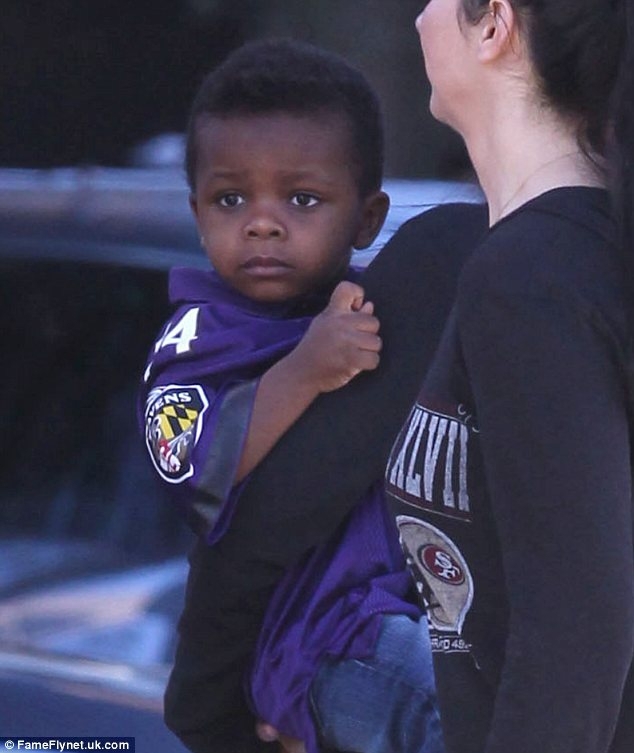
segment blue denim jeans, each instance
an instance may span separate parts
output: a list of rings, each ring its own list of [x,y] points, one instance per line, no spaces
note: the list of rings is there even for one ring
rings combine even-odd
[[[372,658],[361,660],[325,661],[320,668],[311,687],[311,701],[317,727],[324,747],[352,753],[444,753],[444,748],[436,698],[430,646],[426,618],[416,622],[403,615],[385,615],[375,653]]]

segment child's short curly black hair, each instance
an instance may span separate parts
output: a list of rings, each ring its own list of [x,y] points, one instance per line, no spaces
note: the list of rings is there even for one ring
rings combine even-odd
[[[197,155],[197,129],[200,118],[205,116],[226,117],[286,112],[300,116],[323,113],[342,114],[350,123],[352,142],[357,154],[351,156],[359,165],[359,189],[362,196],[381,188],[383,168],[383,127],[381,110],[377,95],[362,73],[338,56],[309,44],[283,39],[252,42],[240,47],[204,79],[193,101],[187,133],[185,168],[190,189],[194,190]]]

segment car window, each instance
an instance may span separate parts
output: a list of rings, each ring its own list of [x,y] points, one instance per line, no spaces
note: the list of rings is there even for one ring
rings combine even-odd
[[[0,524],[5,532],[30,532],[51,536],[95,538],[132,554],[163,556],[184,547],[184,529],[151,471],[135,421],[135,394],[147,352],[168,311],[166,272],[101,264],[38,260],[33,258],[22,262],[15,260],[0,262],[0,302],[3,326],[3,385],[0,394],[0,411],[3,418],[5,450],[0,456]]]

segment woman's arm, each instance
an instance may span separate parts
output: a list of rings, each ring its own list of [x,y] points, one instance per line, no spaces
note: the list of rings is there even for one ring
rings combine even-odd
[[[501,549],[510,610],[510,622],[504,665],[485,753],[596,753],[608,750],[619,710],[623,683],[632,660],[634,628],[631,461],[624,385],[609,333],[599,330],[600,319],[568,301],[486,291],[487,280],[479,279],[466,306],[460,310],[460,331],[465,361],[474,396],[491,505]]]
[[[416,394],[423,375],[430,362],[454,299],[458,275],[465,259],[486,230],[487,211],[482,205],[447,205],[429,211],[404,226],[370,265],[362,281],[367,299],[374,302],[384,344],[379,369],[359,376],[343,389],[319,397],[257,467],[242,492],[234,519],[225,535],[213,548],[197,547],[193,557],[186,603],[180,626],[180,644],[166,699],[166,720],[171,729],[196,753],[246,753],[263,745],[255,737],[252,718],[242,698],[242,676],[247,665],[272,591],[286,570],[304,551],[326,539],[367,488],[382,475],[390,446]]]
[[[319,395],[340,388],[361,372],[378,367],[381,341],[378,335],[379,321],[372,315],[373,303],[364,300],[364,289],[349,281],[342,281],[335,289],[326,308],[314,318],[300,342],[294,349],[265,372],[258,383],[244,446],[235,478],[236,483],[242,481],[269,452],[279,439]]]
[[[452,205],[437,208],[407,223],[370,265],[362,280],[367,299],[374,302],[375,313],[381,323],[382,350],[380,367],[372,373],[363,373],[347,386],[330,394],[320,396],[283,438],[249,480],[240,496],[243,514],[234,531],[235,540],[253,537],[253,556],[286,568],[311,547],[326,539],[372,483],[383,476],[391,445],[413,402],[432,357],[453,302],[458,274],[467,255],[485,231],[486,210],[480,205]]]

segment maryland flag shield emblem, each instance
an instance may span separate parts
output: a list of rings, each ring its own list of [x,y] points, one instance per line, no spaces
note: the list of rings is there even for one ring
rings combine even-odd
[[[191,459],[192,451],[202,431],[202,418],[208,406],[207,398],[199,385],[170,385],[152,390],[148,396],[145,413],[146,428],[145,432],[147,448],[158,473],[169,483],[179,483],[193,475],[194,471]]]

